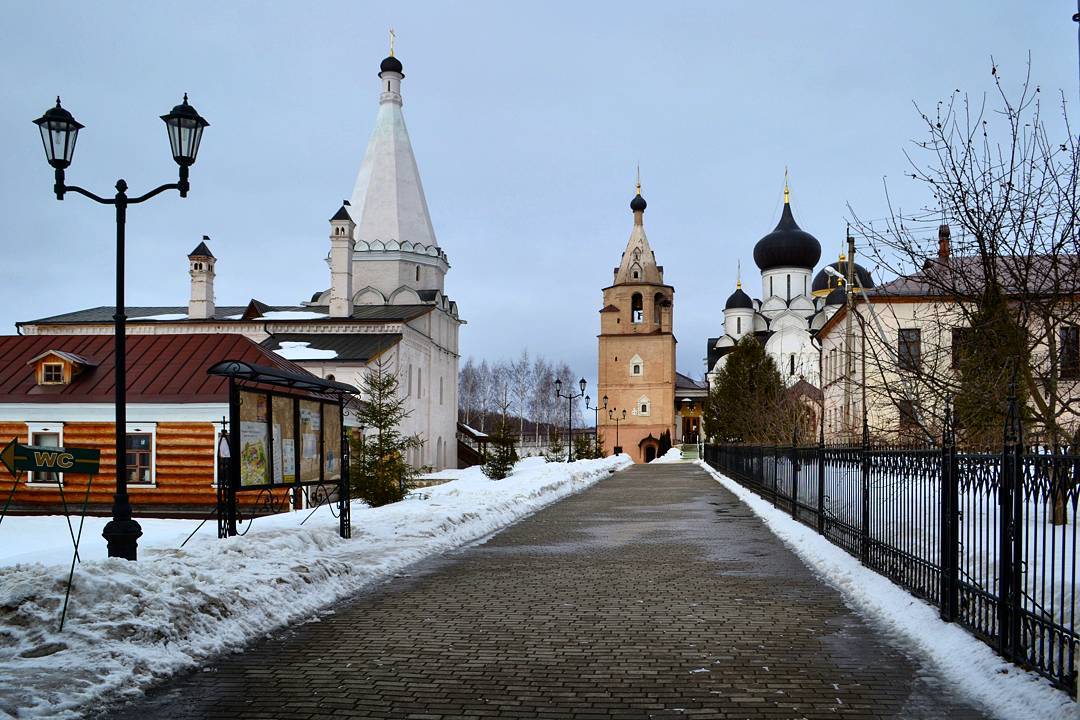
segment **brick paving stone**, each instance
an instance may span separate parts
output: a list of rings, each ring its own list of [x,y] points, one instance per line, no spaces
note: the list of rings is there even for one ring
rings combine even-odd
[[[636,466],[533,515],[479,544],[424,563],[320,616],[320,622],[293,627],[205,664],[208,669],[173,678],[132,704],[107,708],[96,716],[127,720],[154,718],[436,718],[808,718],[978,718],[984,715],[951,692],[932,669],[916,663],[845,606],[839,594],[819,581],[748,509],[695,465]]]

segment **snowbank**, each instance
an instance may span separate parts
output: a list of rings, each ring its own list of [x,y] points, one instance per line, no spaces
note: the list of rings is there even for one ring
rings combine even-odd
[[[699,465],[753,510],[784,543],[800,556],[807,566],[842,593],[848,605],[869,618],[898,640],[900,645],[927,659],[954,685],[957,692],[996,717],[1021,720],[1036,718],[1055,720],[1080,718],[1080,706],[1037,674],[1024,671],[995,654],[991,649],[959,626],[941,621],[936,608],[914,597],[881,575],[863,566],[854,558],[818,534],[731,479],[715,471],[705,461],[698,461]]]
[[[682,453],[680,448],[676,447],[672,447],[663,455],[653,460],[650,464],[658,463],[662,464],[680,462],[682,461]]]
[[[459,471],[458,480],[418,492],[405,501],[374,509],[357,502],[352,509],[353,538],[347,541],[337,536],[337,520],[323,507],[302,526],[307,510],[255,520],[246,536],[221,541],[211,522],[183,549],[176,549],[198,522],[173,520],[146,521],[139,562],[97,558],[103,551],[97,523],[84,528],[83,562],[77,567],[64,633],[56,632],[71,555],[64,518],[8,517],[0,527],[0,547],[20,546],[8,559],[40,557],[54,564],[24,563],[0,567],[0,711],[0,717],[72,717],[102,696],[133,695],[155,680],[195,666],[206,657],[235,648],[282,625],[314,617],[317,611],[393,574],[413,562],[481,538],[558,499],[587,487],[632,462],[623,457],[550,464],[538,458],[521,461],[506,480],[489,481],[477,467]]]

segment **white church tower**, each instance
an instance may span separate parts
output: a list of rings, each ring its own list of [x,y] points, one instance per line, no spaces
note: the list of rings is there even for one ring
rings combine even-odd
[[[215,309],[214,290],[215,264],[216,260],[206,244],[210,237],[204,235],[202,241],[188,256],[191,285],[188,309],[188,319],[209,319],[214,317]]]
[[[403,67],[391,50],[391,55],[382,61],[378,75],[381,83],[378,114],[355,184],[348,213],[356,222],[354,233],[355,244],[352,265],[352,285],[356,304],[413,304],[444,291],[444,277],[449,268],[447,256],[438,245],[402,110],[401,82],[404,78]]]

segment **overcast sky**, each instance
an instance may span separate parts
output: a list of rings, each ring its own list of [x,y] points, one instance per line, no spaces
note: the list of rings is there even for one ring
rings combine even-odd
[[[439,242],[451,260],[446,292],[460,303],[462,355],[495,359],[528,350],[567,360],[594,385],[601,295],[630,233],[634,167],[640,161],[648,236],[674,295],[679,370],[700,377],[707,336],[720,334],[723,301],[734,288],[737,261],[751,295],[761,294],[752,245],[775,226],[781,209],[784,167],[790,167],[794,216],[823,243],[823,264],[838,254],[850,203],[863,217],[885,216],[884,177],[895,203],[913,208],[927,201],[922,189],[903,178],[905,147],[921,133],[913,102],[929,107],[957,88],[979,96],[991,88],[991,55],[1011,87],[1021,80],[1030,51],[1033,79],[1076,105],[1078,81],[1076,7],[1074,0],[847,2],[546,2],[540,3],[230,2],[5,3],[0,38],[0,217],[6,261],[0,264],[0,325],[113,302],[114,223],[110,210],[73,195],[60,203],[50,193],[52,178],[32,121],[58,95],[84,125],[68,180],[106,194],[119,176],[137,193],[176,177],[160,116],[187,93],[209,122],[187,200],[168,194],[129,211],[128,304],[186,305],[189,287],[186,255],[205,233],[216,256],[218,304],[295,303],[328,286],[328,219],[350,193],[377,109],[379,61],[387,54],[387,27],[397,29],[397,55],[405,66],[404,109]]]

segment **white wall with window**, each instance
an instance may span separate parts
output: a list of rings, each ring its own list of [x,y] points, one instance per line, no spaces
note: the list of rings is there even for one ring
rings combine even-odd
[[[63,434],[64,424],[60,422],[29,422],[27,426],[28,445],[42,447],[63,447]],[[26,478],[27,485],[42,485],[55,486],[63,483],[63,473],[55,472],[28,472]]]

